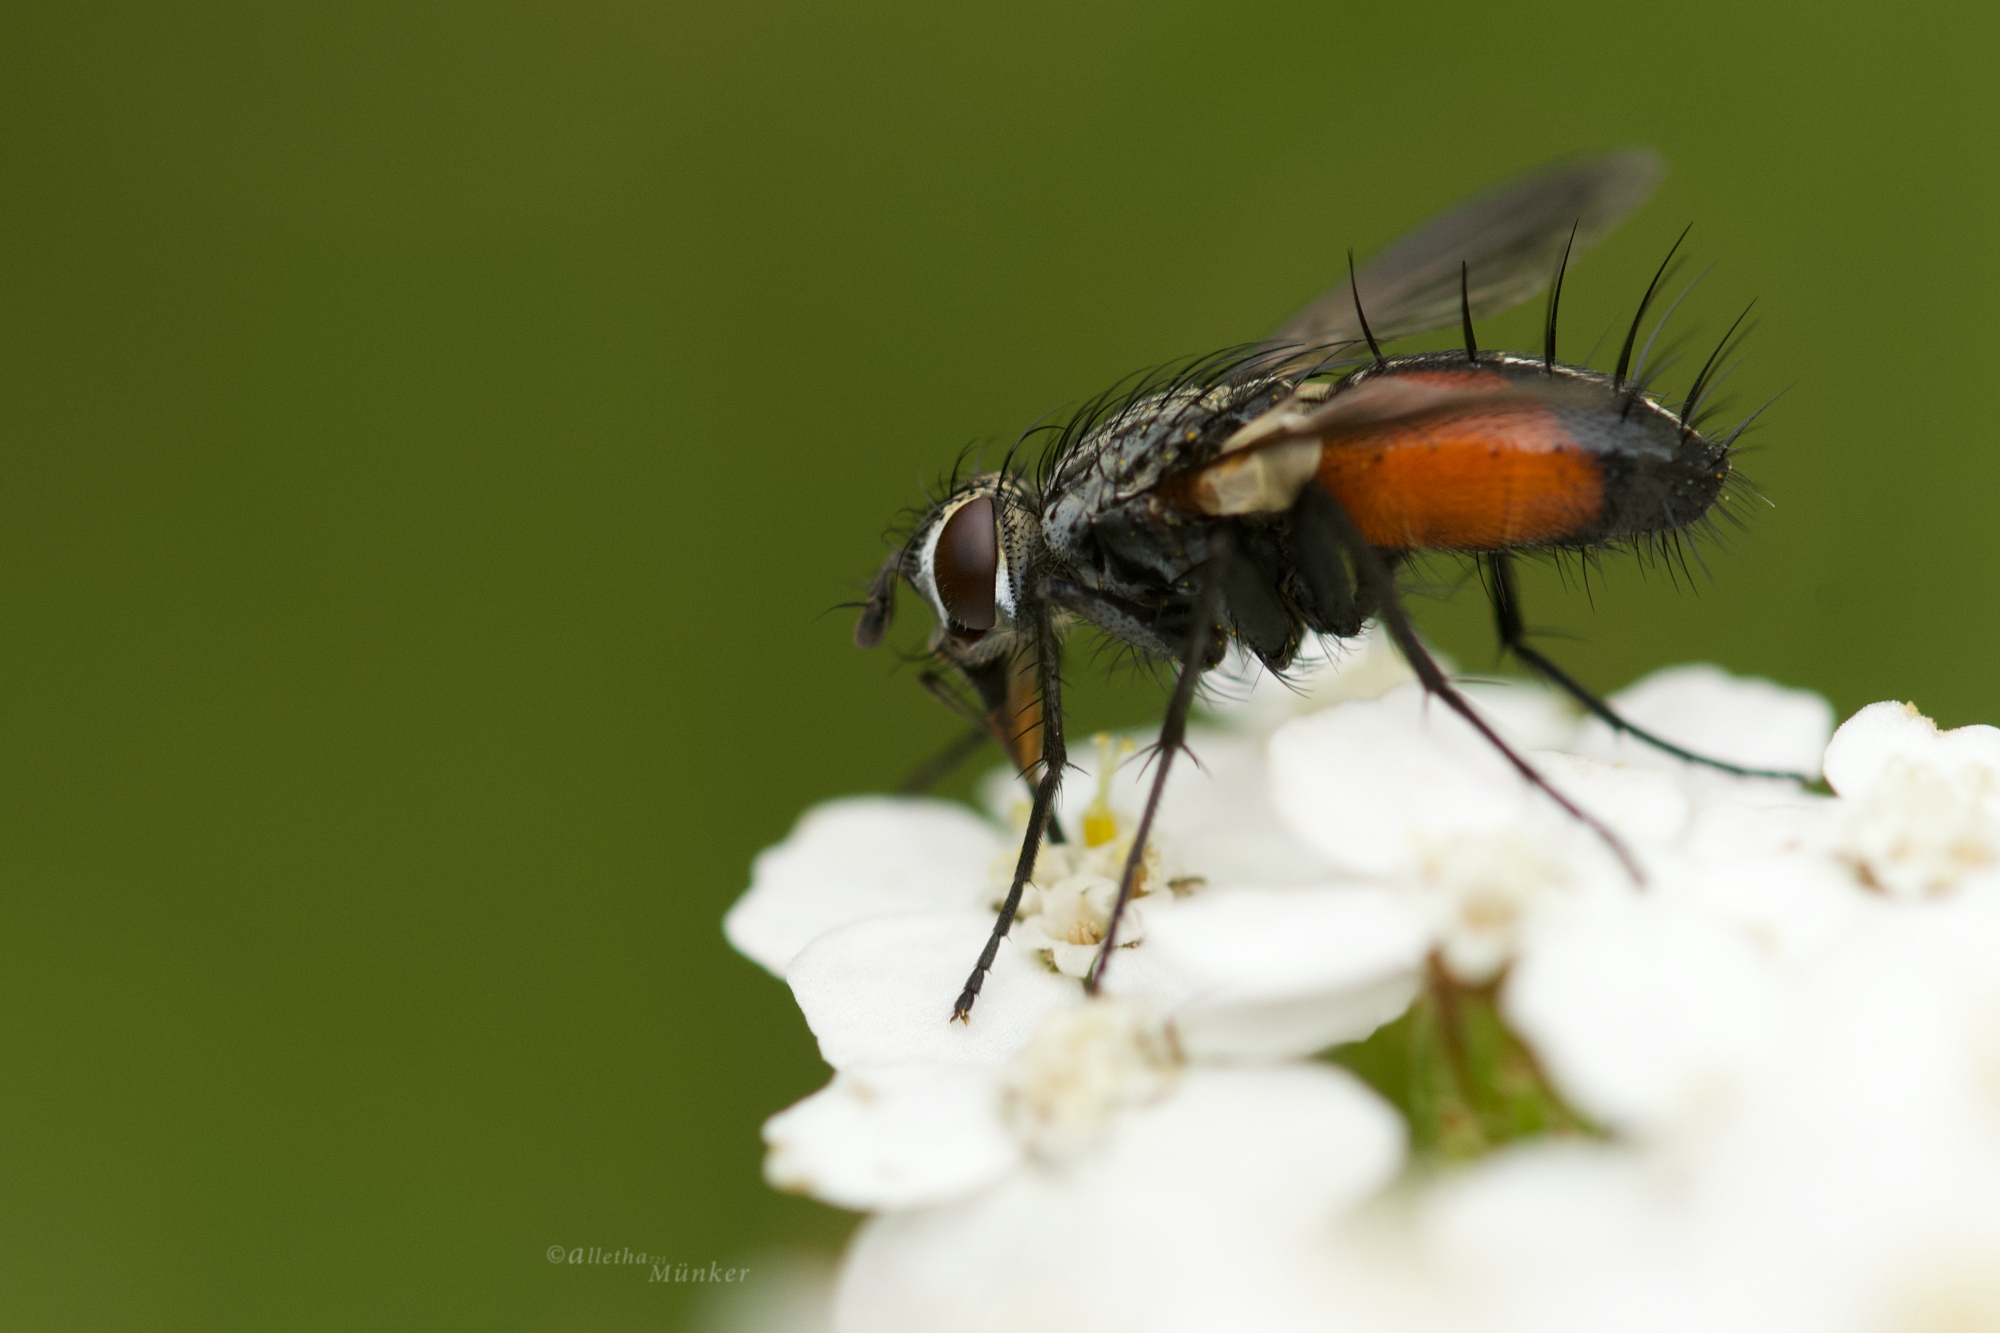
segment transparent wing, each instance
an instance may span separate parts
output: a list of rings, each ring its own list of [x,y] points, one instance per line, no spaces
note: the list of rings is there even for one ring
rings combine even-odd
[[[1663,160],[1650,149],[1639,148],[1551,165],[1479,195],[1396,241],[1359,271],[1357,285],[1368,322],[1379,342],[1456,326],[1460,316],[1460,264],[1467,263],[1471,312],[1476,319],[1495,315],[1541,292],[1550,282],[1573,224],[1576,228],[1573,256],[1589,249],[1649,198],[1663,173]],[[1345,278],[1270,335],[1269,344],[1320,346],[1361,340],[1350,282]]]

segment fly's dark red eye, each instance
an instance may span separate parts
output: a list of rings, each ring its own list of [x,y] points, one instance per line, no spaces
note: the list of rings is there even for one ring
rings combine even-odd
[[[990,497],[979,497],[960,506],[945,524],[935,549],[934,572],[939,596],[951,620],[960,627],[981,632],[992,628],[996,621],[995,590],[998,556],[994,503]]]

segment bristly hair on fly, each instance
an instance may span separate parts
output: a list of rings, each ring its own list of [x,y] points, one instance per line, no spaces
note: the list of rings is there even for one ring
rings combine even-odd
[[[1137,370],[1067,412],[1050,414],[1017,435],[994,470],[981,465],[982,445],[967,445],[921,506],[905,508],[884,538],[904,566],[925,519],[996,471],[1008,478],[1026,502],[1038,508],[1052,485],[1077,481],[1061,474],[1083,453],[1095,468],[1106,466],[1104,452],[1083,449],[1087,443],[1132,430],[1168,442],[1183,430],[1191,440],[1232,407],[1266,397],[1273,402],[1309,381],[1336,380],[1352,370],[1378,364],[1376,355],[1353,357],[1354,341],[1309,349],[1250,342]],[[1621,343],[1612,379],[1630,410],[1642,399],[1678,418],[1684,436],[1703,432],[1725,409],[1719,390],[1743,363],[1742,346],[1756,327],[1747,306],[1706,356],[1677,405],[1667,403],[1655,387],[1682,359],[1694,330],[1668,331],[1674,317],[1713,268],[1705,268],[1682,287],[1647,331],[1646,315],[1685,265],[1685,228],[1652,276]],[[1715,442],[1729,468],[1720,493],[1705,512],[1680,517],[1666,530],[1600,541],[1521,548],[1518,553],[1577,570],[1587,592],[1593,565],[1602,575],[1604,555],[1630,553],[1641,571],[1662,566],[1677,587],[1684,577],[1693,590],[1704,545],[1728,546],[1723,524],[1742,530],[1744,506],[1767,500],[1734,464],[1739,440],[1782,393],[1749,414]],[[1094,656],[1153,674],[1167,665],[1139,648],[1105,636]],[[1552,362],[1561,283],[1550,288],[1543,355]]]
[[[1715,442],[1728,471],[1719,495],[1708,509],[1666,530],[1591,545],[1523,550],[1521,555],[1550,561],[1565,577],[1573,568],[1587,594],[1592,568],[1603,578],[1605,554],[1631,554],[1642,575],[1656,566],[1664,569],[1677,588],[1685,578],[1688,591],[1699,591],[1689,558],[1713,579],[1702,554],[1703,546],[1730,547],[1723,523],[1739,532],[1748,530],[1742,510],[1751,503],[1771,503],[1737,465],[1738,442],[1788,390],[1781,390],[1752,411]],[[1651,302],[1664,284],[1671,282],[1685,260],[1678,252],[1692,225],[1679,235],[1643,294],[1621,348],[1612,379],[1627,391],[1627,412],[1643,396],[1662,408],[1668,404],[1653,388],[1680,360],[1697,333],[1686,328],[1659,342],[1671,319],[1714,267],[1709,265],[1688,282],[1657,320],[1633,363],[1633,348]],[[1694,376],[1677,411],[1683,434],[1702,433],[1726,408],[1717,390],[1746,360],[1740,349],[1758,325],[1748,319],[1754,300],[1735,319]],[[1661,358],[1648,366],[1657,345]]]
[[[1045,492],[1082,444],[1106,434],[1141,425],[1156,437],[1171,438],[1177,428],[1212,415],[1231,402],[1250,397],[1260,389],[1279,383],[1288,389],[1309,380],[1323,379],[1365,363],[1362,359],[1340,356],[1355,344],[1343,341],[1320,348],[1274,347],[1268,343],[1239,344],[1204,355],[1186,357],[1131,373],[1072,411],[1063,422],[1042,428],[1052,436],[1035,469],[1036,493]]]

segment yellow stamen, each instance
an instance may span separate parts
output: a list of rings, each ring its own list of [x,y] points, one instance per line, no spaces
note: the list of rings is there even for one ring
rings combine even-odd
[[[1118,837],[1117,821],[1109,802],[1111,780],[1120,758],[1134,748],[1131,739],[1115,739],[1108,733],[1099,732],[1093,738],[1098,754],[1097,794],[1086,811],[1083,822],[1083,836],[1086,847],[1096,847],[1110,843]]]

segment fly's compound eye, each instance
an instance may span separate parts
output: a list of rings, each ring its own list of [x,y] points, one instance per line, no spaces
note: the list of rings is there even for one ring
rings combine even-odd
[[[934,550],[935,582],[942,605],[957,628],[983,633],[996,624],[996,578],[999,557],[995,509],[993,499],[983,496],[962,504],[945,523]]]

